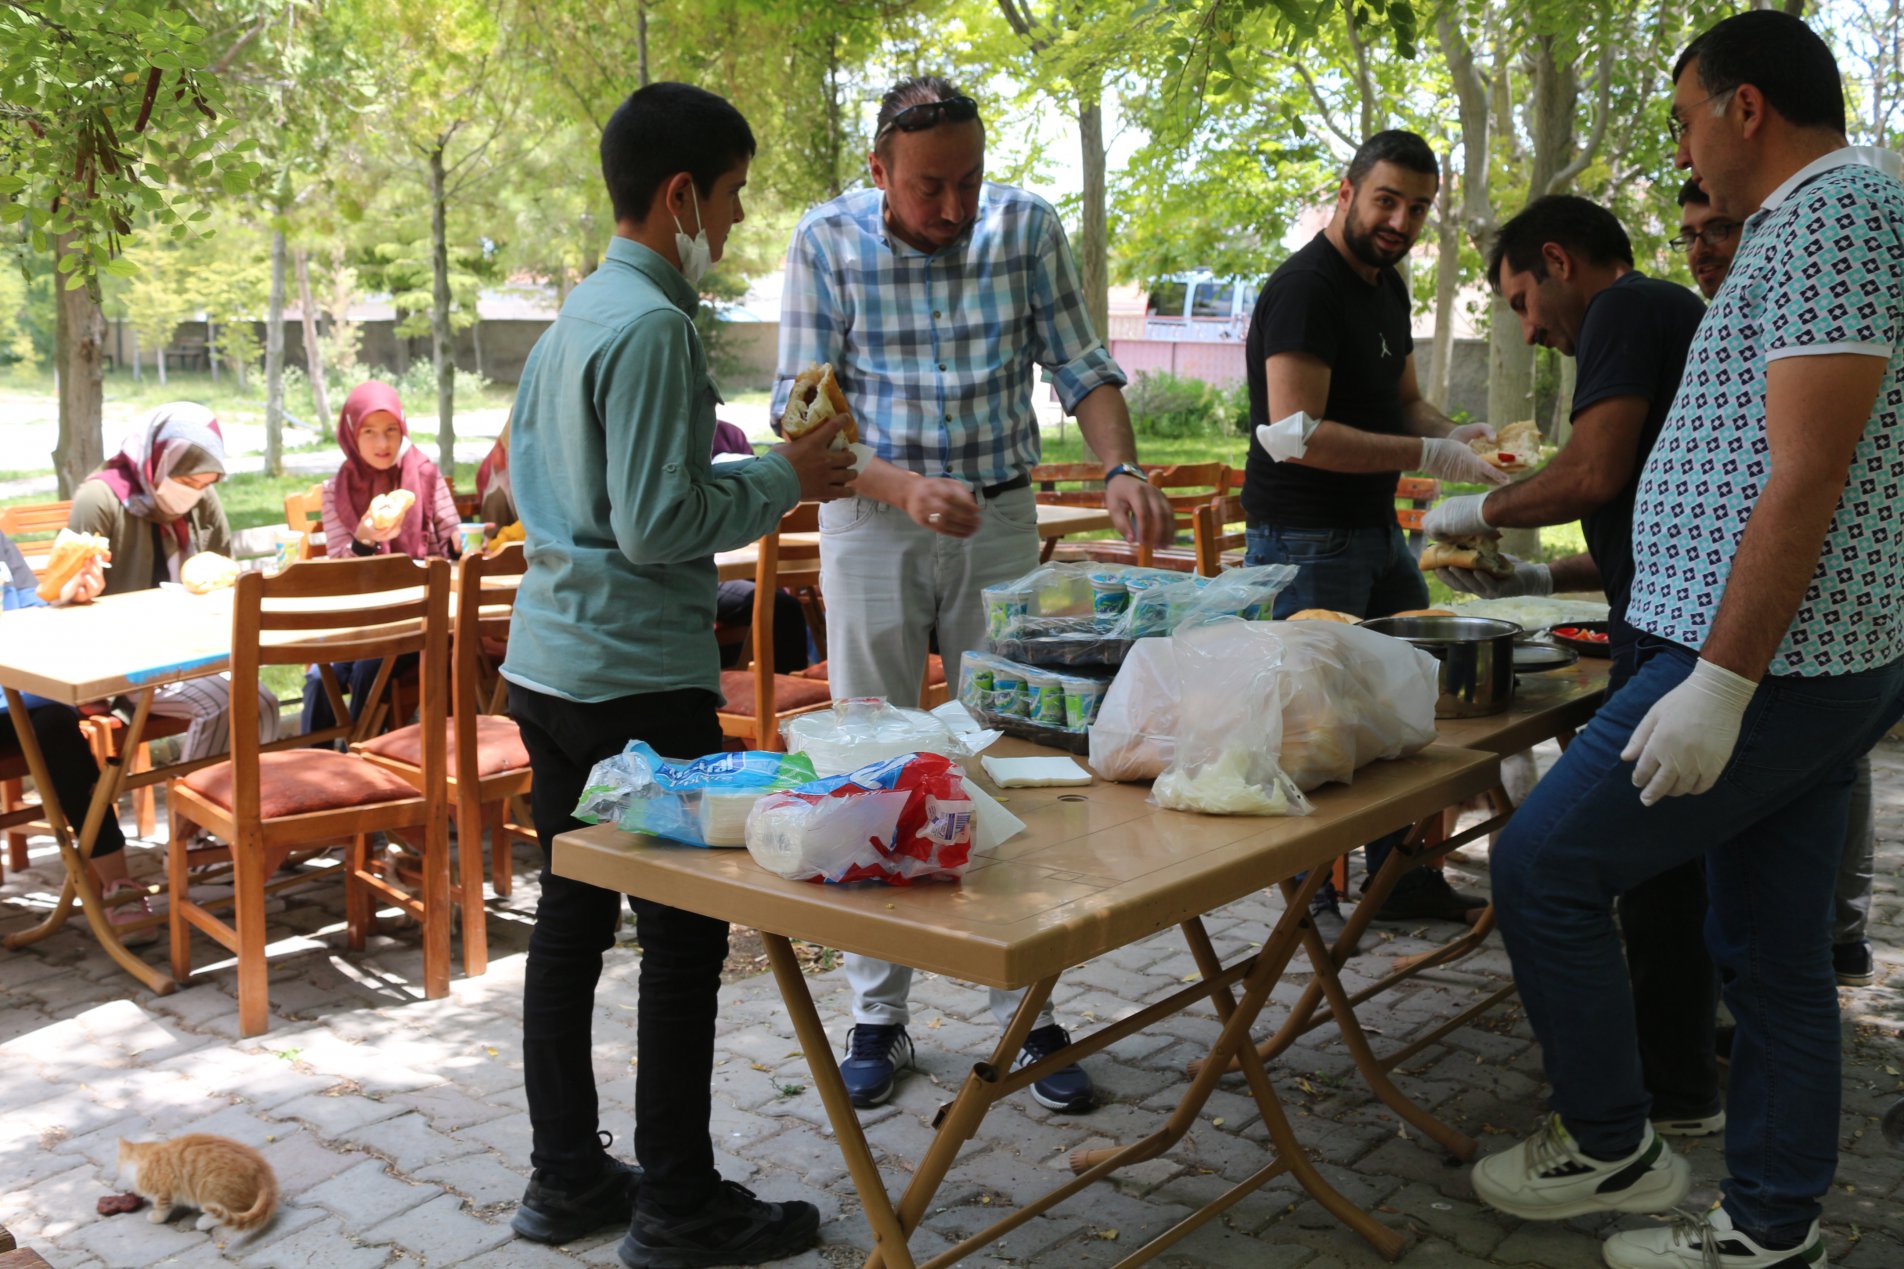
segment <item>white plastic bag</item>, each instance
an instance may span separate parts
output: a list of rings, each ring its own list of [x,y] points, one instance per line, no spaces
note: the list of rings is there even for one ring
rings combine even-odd
[[[1176,646],[1170,638],[1152,638],[1135,642],[1101,704],[1089,737],[1089,764],[1102,778],[1118,781],[1154,779],[1174,760],[1179,711],[1180,682]]]
[[[958,760],[970,759],[1000,737],[999,731],[979,731],[956,735],[945,721],[921,710],[896,708],[881,696],[836,701],[830,710],[797,715],[783,723],[780,729],[790,753],[805,753],[819,777],[845,774],[872,763],[911,753],[934,753]]]
[[[1234,627],[1255,624],[1229,619],[1184,629],[1173,636],[1180,676],[1179,712],[1174,761],[1156,778],[1151,800],[1164,808],[1214,814],[1307,815],[1312,808],[1277,762],[1283,743],[1283,701],[1290,691],[1289,676],[1282,672],[1282,644],[1273,632],[1240,642]]]

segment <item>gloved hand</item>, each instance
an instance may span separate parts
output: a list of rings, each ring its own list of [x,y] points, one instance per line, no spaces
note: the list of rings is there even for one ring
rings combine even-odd
[[[1448,439],[1466,444],[1475,439],[1484,438],[1490,440],[1498,439],[1494,428],[1485,423],[1471,423],[1455,427],[1448,435]]]
[[[1457,568],[1436,569],[1436,576],[1451,589],[1490,599],[1524,596],[1550,596],[1553,592],[1551,568],[1547,564],[1527,562],[1504,556],[1515,568],[1513,575],[1503,578],[1482,571]]]
[[[1419,468],[1440,479],[1460,483],[1475,483],[1498,486],[1510,483],[1510,477],[1484,461],[1471,450],[1466,442],[1447,438],[1423,438]]]
[[[1430,508],[1423,519],[1422,528],[1428,537],[1440,539],[1467,536],[1491,534],[1496,531],[1484,517],[1484,504],[1487,494],[1474,495],[1461,495],[1445,498]]]
[[[1651,806],[1664,797],[1703,793],[1715,785],[1735,749],[1744,713],[1758,687],[1754,682],[1702,658],[1685,681],[1661,697],[1648,711],[1622,751],[1621,760],[1637,762],[1632,783],[1641,789],[1641,804]]]

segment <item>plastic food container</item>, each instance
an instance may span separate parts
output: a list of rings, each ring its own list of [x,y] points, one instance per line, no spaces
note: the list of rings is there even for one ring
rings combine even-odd
[[[1026,708],[1023,715],[1035,723],[1056,728],[1063,728],[1066,724],[1064,683],[1061,675],[1030,668],[1026,673],[1028,691]]]
[[[986,587],[982,592],[987,616],[987,631],[990,638],[999,639],[1015,629],[1028,617],[1033,596],[1030,590],[1011,585]]]
[[[994,697],[994,713],[1019,717],[1029,717],[1030,701],[1026,671],[1014,665],[1000,664],[993,669]]]
[[[1062,681],[1066,729],[1077,732],[1085,731],[1096,719],[1110,684],[1101,680],[1065,677]]]

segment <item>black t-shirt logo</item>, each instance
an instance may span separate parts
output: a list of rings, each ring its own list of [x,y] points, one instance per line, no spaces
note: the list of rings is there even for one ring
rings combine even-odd
[[[1387,343],[1385,335],[1378,332],[1378,337],[1381,343],[1380,353],[1381,357],[1385,359],[1393,356]]]

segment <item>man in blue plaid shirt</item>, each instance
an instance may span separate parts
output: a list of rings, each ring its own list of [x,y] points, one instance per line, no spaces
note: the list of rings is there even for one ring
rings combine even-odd
[[[958,682],[960,655],[985,638],[982,588],[1021,576],[1036,566],[1040,550],[1030,473],[1040,456],[1040,434],[1030,395],[1042,368],[1105,470],[1105,501],[1117,529],[1129,540],[1168,541],[1172,511],[1139,466],[1122,389],[1126,378],[1092,326],[1062,225],[1050,205],[1027,191],[984,181],[984,130],[976,103],[939,76],[901,81],[883,99],[869,166],[874,188],[850,192],[811,211],[796,229],[788,256],[773,414],[783,413],[794,377],[811,362],[830,362],[873,453],[856,484],[858,496],[821,508],[821,555],[828,609],[829,680],[835,699],[879,695],[908,706],[917,700],[934,631],[950,683]],[[849,954],[845,965],[856,999],[843,1076],[857,1106],[876,1106],[892,1096],[896,1072],[913,1061],[907,1025],[911,969]],[[1050,1109],[1079,1112],[1094,1105],[1090,1078],[1073,1063],[1034,1083],[1033,1095]],[[1038,1060],[1069,1042],[1047,1007],[1027,1039],[1019,1064]],[[1008,1023],[1023,993],[994,990],[990,1004],[1002,1027]]]

